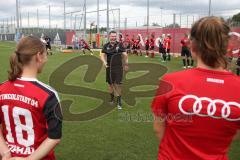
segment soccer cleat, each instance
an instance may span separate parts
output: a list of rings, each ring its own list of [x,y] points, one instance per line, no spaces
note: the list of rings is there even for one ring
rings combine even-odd
[[[93,53],[90,54],[93,55]]]
[[[185,69],[188,67],[184,66],[182,67]]]
[[[117,107],[120,111],[122,109],[121,96],[118,96],[117,99]]]
[[[149,56],[146,55],[145,57],[147,58]]]
[[[118,110],[122,110],[122,106],[121,105],[117,105]]]

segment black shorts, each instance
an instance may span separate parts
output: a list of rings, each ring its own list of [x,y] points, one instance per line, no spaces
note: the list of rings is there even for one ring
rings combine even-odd
[[[167,49],[167,53],[170,54],[170,49]]]
[[[166,52],[164,48],[162,47],[159,48],[159,53],[165,53]]]
[[[154,46],[150,46],[150,50],[154,50]]]
[[[123,67],[119,66],[115,67],[110,67],[106,68],[106,82],[109,84],[122,84],[123,71]]]
[[[149,50],[149,45],[146,45],[145,48],[145,50]]]
[[[189,57],[191,56],[191,54],[188,48],[186,47],[182,47],[181,54],[182,57],[186,57],[184,56]]]
[[[162,48],[161,52],[162,51],[161,53],[166,54],[166,48]]]
[[[51,45],[47,44],[46,46],[46,50],[47,49],[51,50]]]
[[[135,50],[139,50],[140,48],[140,46],[133,46],[133,48],[131,49]]]

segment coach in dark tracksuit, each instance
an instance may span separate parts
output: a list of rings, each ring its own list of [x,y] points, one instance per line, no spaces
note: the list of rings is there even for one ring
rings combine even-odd
[[[122,109],[121,96],[121,87],[123,75],[123,71],[127,71],[128,69],[128,57],[122,44],[122,43],[117,42],[117,33],[114,31],[110,31],[109,36],[109,42],[104,45],[102,51],[101,55],[101,59],[103,63],[106,68],[106,81],[109,85],[109,90],[111,98],[110,103],[114,105],[114,91],[117,98],[117,105],[118,109]]]

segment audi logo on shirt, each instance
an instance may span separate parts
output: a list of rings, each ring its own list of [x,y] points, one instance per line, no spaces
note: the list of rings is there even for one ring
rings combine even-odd
[[[206,117],[206,116],[219,119],[222,118],[229,121],[239,121],[240,119],[240,104],[237,102],[232,102],[234,101],[227,102],[223,100],[219,99],[213,99],[206,97],[200,97],[193,95],[186,95],[181,98],[178,104],[178,107],[181,112],[186,115],[196,115],[204,117]]]

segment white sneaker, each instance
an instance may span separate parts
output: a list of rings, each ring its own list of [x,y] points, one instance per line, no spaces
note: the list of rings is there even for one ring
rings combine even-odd
[[[188,68],[192,68],[192,66],[188,66]]]
[[[144,56],[147,58],[149,56]]]
[[[185,69],[188,67],[184,66],[182,67]]]
[[[93,53],[90,54],[93,55]]]
[[[117,106],[118,110],[122,110],[122,106],[118,105]]]
[[[167,62],[163,60],[162,60],[161,62]]]

